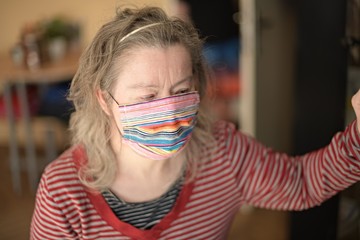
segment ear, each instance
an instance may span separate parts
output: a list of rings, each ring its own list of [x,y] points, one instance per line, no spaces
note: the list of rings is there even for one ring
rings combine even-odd
[[[109,116],[111,115],[111,112],[106,102],[103,94],[105,93],[99,89],[97,89],[96,92],[96,96],[99,103],[103,111]]]

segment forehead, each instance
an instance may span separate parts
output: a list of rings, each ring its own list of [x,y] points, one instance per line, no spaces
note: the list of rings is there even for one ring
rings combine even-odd
[[[122,58],[121,60],[116,63],[115,68],[118,68],[117,75],[117,85],[121,85],[124,87],[130,84],[138,83],[157,82],[167,79],[171,81],[182,78],[187,77],[192,74],[192,61],[189,53],[186,48],[178,44],[166,47],[138,47],[128,51]]]

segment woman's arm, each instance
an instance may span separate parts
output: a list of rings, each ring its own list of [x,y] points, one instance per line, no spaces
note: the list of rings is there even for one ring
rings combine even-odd
[[[329,145],[321,149],[302,156],[291,157],[285,154],[275,152],[261,144],[252,138],[244,135],[234,130],[228,130],[229,134],[227,138],[228,155],[233,165],[233,172],[237,181],[239,191],[244,200],[249,204],[260,207],[266,208],[286,210],[303,210],[318,205],[338,192],[346,188],[360,179],[360,135],[357,130],[356,122],[353,122],[344,132],[336,134]]]

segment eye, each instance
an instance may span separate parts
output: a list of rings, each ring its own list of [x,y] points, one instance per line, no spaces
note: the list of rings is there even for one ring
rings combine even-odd
[[[149,95],[145,95],[139,98],[143,101],[149,101],[154,99],[155,98],[155,94],[147,94]]]
[[[180,94],[182,94],[190,92],[190,88],[183,88],[185,89],[181,89],[175,92],[175,95]]]

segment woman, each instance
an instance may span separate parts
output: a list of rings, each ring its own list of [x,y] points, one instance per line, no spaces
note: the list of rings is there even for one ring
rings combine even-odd
[[[89,47],[83,54],[78,71],[72,82],[69,96],[76,108],[71,119],[71,130],[73,134],[73,146],[45,169],[39,186],[31,228],[31,239],[224,239],[236,210],[244,203],[264,208],[287,210],[302,210],[319,204],[341,190],[360,179],[359,123],[354,122],[342,133],[338,133],[327,147],[300,157],[291,157],[275,152],[236,130],[232,125],[225,122],[211,123],[203,105],[206,93],[207,70],[201,54],[201,42],[194,28],[180,20],[168,18],[163,11],[157,8],[146,8],[138,10],[119,11],[114,19],[102,27]],[[356,114],[360,112],[360,100],[358,94],[352,99]]]

